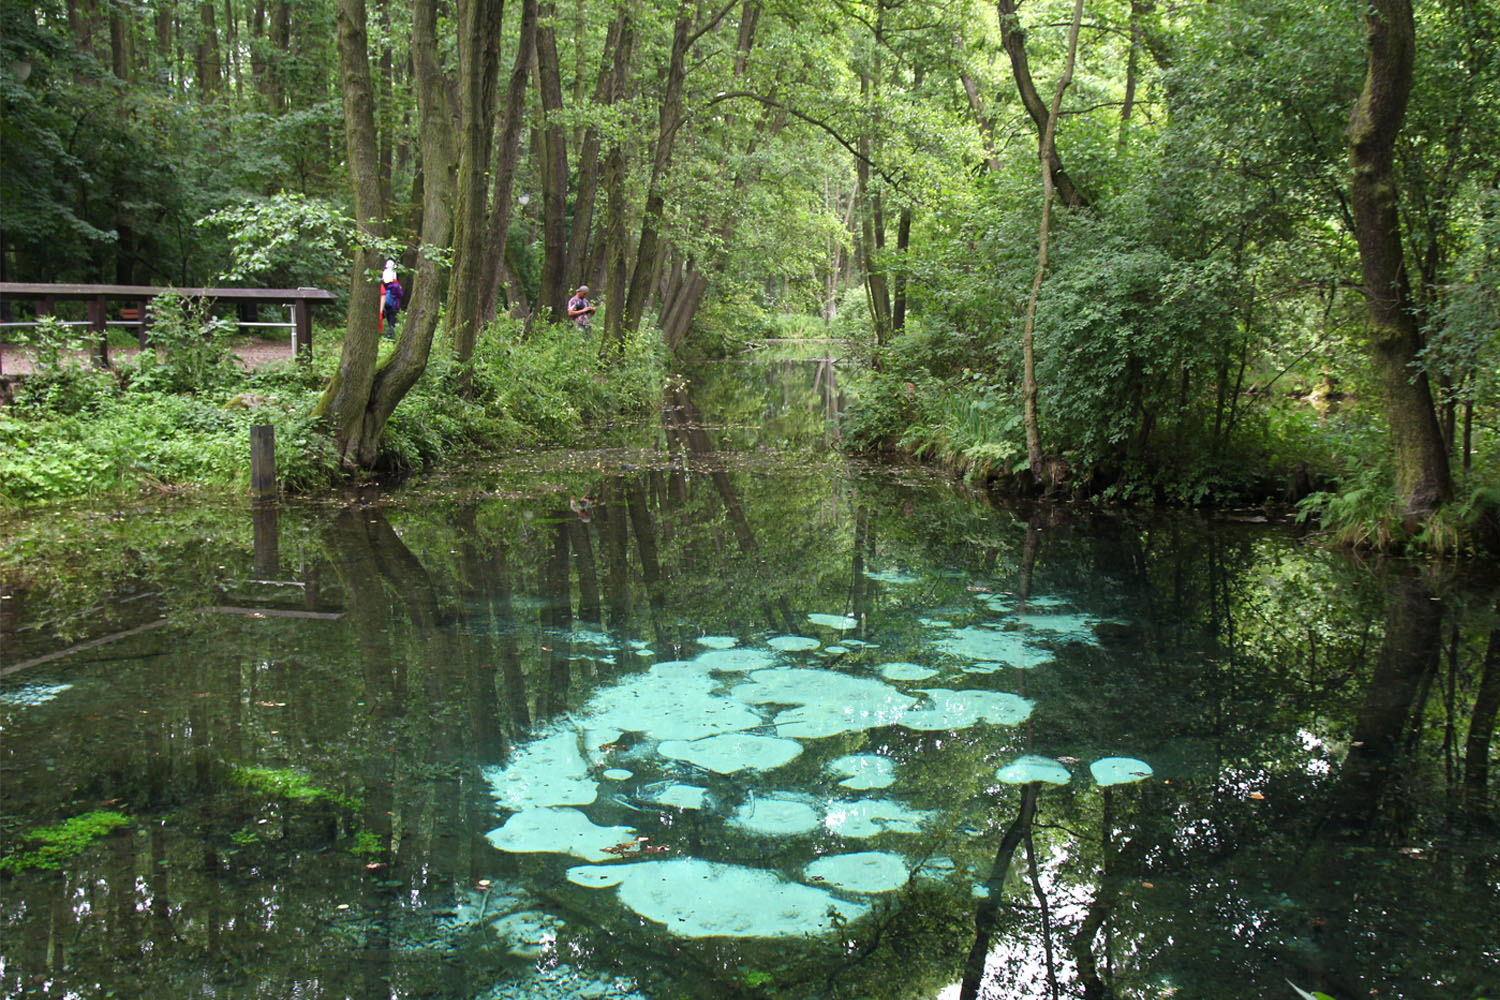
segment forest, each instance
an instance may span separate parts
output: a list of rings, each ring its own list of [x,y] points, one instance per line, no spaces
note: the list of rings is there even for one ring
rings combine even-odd
[[[894,0],[591,2],[276,0],[3,3],[0,31],[0,280],[335,290],[340,306],[320,318],[341,349],[298,398],[297,434],[331,442],[319,461],[336,473],[415,463],[397,424],[400,404],[508,406],[489,386],[550,375],[567,298],[588,284],[600,309],[589,351],[563,351],[586,393],[622,372],[636,400],[648,373],[771,338],[835,337],[859,363],[842,437],[847,449],[930,458],[1002,488],[1120,502],[1231,506],[1292,502],[1341,542],[1453,552],[1492,541],[1500,490],[1500,156],[1500,9],[1471,0],[1290,0],[1287,4]],[[86,422],[130,377],[59,391],[25,390],[0,422],[0,441],[31,445],[63,433],[55,412]],[[380,263],[395,258],[410,296],[398,341],[384,349],[377,323]],[[66,471],[50,486],[5,491],[7,505],[68,492]],[[30,461],[9,448],[8,476]],[[202,391],[191,371],[176,392]]]

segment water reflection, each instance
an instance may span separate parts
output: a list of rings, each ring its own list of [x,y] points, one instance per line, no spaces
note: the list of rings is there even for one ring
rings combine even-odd
[[[1500,929],[1489,761],[1500,683],[1494,590],[1349,567],[1267,529],[1162,517],[1139,523],[995,508],[914,472],[852,469],[804,451],[825,434],[827,378],[802,365],[799,397],[745,365],[726,375],[736,391],[703,416],[703,380],[671,389],[655,448],[569,456],[520,472],[501,467],[392,496],[369,491],[333,508],[283,506],[274,521],[239,511],[164,510],[118,523],[98,562],[10,588],[2,668],[6,858],[36,849],[28,834],[72,817],[116,809],[130,821],[52,869],[7,871],[0,908],[5,993],[241,996],[654,997],[1289,996],[1285,980],[1340,996],[1475,996],[1487,986]],[[774,423],[799,457],[792,465],[760,448]]]

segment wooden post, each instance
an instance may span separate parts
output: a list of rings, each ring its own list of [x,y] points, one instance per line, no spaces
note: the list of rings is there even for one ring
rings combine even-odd
[[[106,303],[102,295],[88,300],[87,309],[90,328],[96,338],[92,356],[93,363],[98,367],[109,368]]]
[[[277,492],[275,458],[274,425],[252,425],[251,432],[251,488],[252,500],[257,502],[275,500]]]
[[[144,349],[148,347],[148,338],[149,308],[152,300],[137,300],[134,307],[137,321],[137,332],[139,348]]]
[[[304,299],[297,299],[293,306],[293,317],[295,332],[295,346],[294,355],[297,360],[307,362],[311,360],[312,354],[312,334],[309,302]]]

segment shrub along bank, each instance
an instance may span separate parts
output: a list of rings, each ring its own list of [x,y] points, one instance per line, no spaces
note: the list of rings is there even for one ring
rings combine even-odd
[[[1386,550],[1412,549],[1442,554],[1500,548],[1500,436],[1485,410],[1459,438],[1453,462],[1454,497],[1412,537],[1402,519],[1393,490],[1393,451],[1377,385],[1357,364],[1346,365],[1336,393],[1315,372],[1294,374],[1278,386],[1275,371],[1247,373],[1245,390],[1222,398],[1191,392],[1191,385],[1149,407],[1108,406],[1109,378],[1085,378],[1061,369],[1042,391],[1051,445],[1044,484],[1030,482],[1019,378],[986,356],[987,345],[949,330],[916,329],[895,340],[875,366],[844,383],[852,400],[843,425],[845,446],[856,453],[905,455],[951,468],[969,481],[1003,491],[1025,493],[1042,489],[1054,496],[1107,504],[1279,508],[1316,529],[1333,545]]]
[[[236,363],[223,329],[152,330],[159,346],[107,372],[76,363],[67,349],[66,328],[38,329],[37,373],[14,382],[12,403],[0,410],[0,508],[11,509],[79,496],[137,491],[249,487],[249,427],[271,423],[276,433],[278,479],[284,491],[305,492],[332,486],[344,479],[326,429],[309,416],[338,361],[337,334],[323,333],[318,357],[310,364],[279,362],[248,372]],[[486,329],[475,352],[467,394],[459,390],[459,368],[435,354],[421,380],[399,405],[385,432],[381,469],[405,474],[515,446],[566,445],[579,442],[612,416],[657,407],[666,370],[658,336],[645,330],[629,344],[622,360],[600,361],[597,337],[581,336],[571,327],[540,328],[523,340],[519,322],[504,319]]]

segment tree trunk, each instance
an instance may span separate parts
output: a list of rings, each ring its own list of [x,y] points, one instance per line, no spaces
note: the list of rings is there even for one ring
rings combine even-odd
[[[112,71],[118,79],[127,83],[131,81],[133,64],[130,40],[130,24],[121,15],[119,8],[111,7],[109,18],[111,49],[111,59]]]
[[[175,6],[165,0],[159,0],[154,15],[156,53],[159,64],[169,71],[169,80],[177,82],[175,73],[170,72],[175,69],[173,57],[173,30],[175,23],[174,14]]]
[[[883,235],[877,229],[878,196],[871,194],[869,160],[872,151],[871,140],[863,134],[858,141],[859,153],[856,164],[856,200],[859,206],[860,218],[857,243],[859,263],[864,270],[866,290],[877,347],[884,345],[889,339],[892,327],[891,307],[887,277],[877,251],[878,245],[883,243]],[[869,77],[863,77],[861,89],[864,95],[869,96]]]
[[[711,276],[719,272],[728,257],[739,218],[737,210],[731,209],[712,224],[714,239],[706,260],[689,259],[676,268],[661,298],[660,328],[664,343],[674,351],[684,342],[705,296]],[[752,156],[761,137],[773,137],[781,131],[785,121],[784,112],[778,112],[778,116],[752,130],[752,138],[741,148],[733,148],[726,138],[723,158],[725,162],[742,162],[748,164],[745,168],[726,173],[724,180],[736,193],[735,204],[740,201],[759,175],[759,168]],[[757,0],[744,0],[741,8],[733,70],[733,81],[737,87],[746,74],[750,52],[754,44],[760,9]],[[724,116],[724,130],[727,137],[735,132],[739,117],[730,109]],[[711,222],[704,220],[700,225],[706,230]]]
[[[1029,63],[1025,47],[1025,33],[1020,26],[1018,14],[1019,0],[996,0],[1003,46],[1008,54],[1017,88],[1023,104],[1038,130],[1040,147],[1042,134],[1046,130],[1049,114],[1047,106],[1040,97],[1030,73]],[[1047,154],[1058,197],[1069,207],[1083,207],[1088,202],[1063,168],[1054,139],[1052,150]]]
[[[487,185],[499,67],[499,40],[504,0],[460,0],[458,7],[458,44],[460,99],[454,245],[452,284],[447,305],[448,335],[455,359],[464,363],[472,356],[479,328],[485,241],[487,230]]]
[[[291,46],[290,9],[290,0],[274,0],[271,10],[270,43],[274,55],[268,66],[267,94],[269,106],[274,113],[284,112],[288,106],[285,81],[286,74],[283,61]]]
[[[662,338],[669,350],[676,351],[685,339],[697,310],[701,303],[708,284],[708,276],[689,261],[681,276],[672,283],[672,288],[664,298],[667,304],[660,321]]]
[[[224,33],[225,47],[227,54],[226,76],[233,81],[236,97],[243,97],[243,77],[240,61],[241,44],[238,34],[238,20],[233,0],[223,0],[223,11],[225,22]]]
[[[1023,416],[1027,446],[1029,471],[1035,484],[1040,484],[1044,477],[1044,458],[1041,442],[1037,409],[1038,388],[1035,375],[1034,338],[1035,315],[1048,257],[1051,208],[1054,197],[1053,149],[1057,122],[1064,92],[1072,79],[1084,0],[1076,0],[1070,30],[1065,70],[1058,82],[1044,126],[1039,154],[1043,189],[1043,201],[1039,233],[1038,264],[1025,315],[1022,340],[1023,358]]]
[[[200,14],[201,36],[198,41],[196,51],[196,67],[200,92],[207,97],[218,93],[221,81],[222,71],[214,5],[210,2],[203,2],[199,9]]]
[[[660,231],[665,204],[663,189],[677,131],[682,121],[682,97],[685,74],[685,57],[690,44],[691,9],[683,2],[678,10],[660,110],[658,136],[635,261],[625,305],[624,327],[627,332],[636,332],[644,313],[660,258]]]
[[[1371,352],[1384,389],[1396,467],[1396,494],[1410,527],[1416,527],[1449,498],[1451,491],[1449,464],[1425,372],[1416,366],[1421,348],[1421,334],[1411,308],[1409,283],[1403,257],[1393,152],[1410,93],[1415,45],[1415,30],[1410,0],[1372,0],[1366,14],[1367,73],[1362,93],[1353,110],[1348,133],[1352,207],[1369,314]]]
[[[906,266],[907,254],[909,249],[912,218],[912,210],[910,206],[905,206],[900,210],[897,237],[897,256],[898,266],[895,274],[892,307],[892,333],[897,336],[904,331],[907,303],[907,288],[908,282]]]
[[[1125,90],[1120,115],[1120,125],[1117,142],[1118,148],[1123,151],[1126,145],[1130,121],[1134,110],[1138,79],[1139,53],[1142,43],[1141,38],[1143,31],[1143,17],[1152,8],[1150,3],[1143,4],[1141,0],[1130,0],[1129,32],[1130,46],[1127,60]]]
[[[367,449],[363,426],[374,380],[378,343],[379,293],[372,276],[380,272],[380,254],[368,245],[355,249],[348,317],[339,366],[314,411],[333,423],[336,445],[345,468],[369,468],[376,456]],[[344,109],[347,158],[356,222],[365,244],[386,236],[385,206],[380,203],[379,165],[375,141],[373,92],[368,57],[365,0],[339,0],[337,11],[337,38]]]
[[[1487,805],[1490,749],[1497,717],[1500,712],[1500,627],[1490,632],[1481,674],[1476,692],[1465,745],[1464,791],[1467,806],[1477,813],[1483,813]]]
[[[566,254],[568,285],[575,287],[592,281],[589,272],[589,246],[592,234],[597,190],[599,180],[601,139],[598,128],[591,124],[584,130],[577,162],[577,192],[574,204],[574,216]],[[604,51],[597,77],[593,103],[597,108],[613,104],[613,74],[614,52],[618,46],[623,25],[623,17],[617,17],[608,28]]]
[[[489,224],[486,238],[485,269],[481,295],[481,314],[484,321],[494,320],[499,310],[499,293],[509,241],[512,192],[526,107],[526,91],[532,71],[538,16],[538,0],[523,0],[522,5],[517,49],[508,86],[503,120],[497,145]]]
[[[625,157],[623,147],[617,139],[612,143],[606,158],[603,177],[606,200],[606,214],[604,238],[605,256],[604,296],[605,300],[603,348],[606,344],[618,354],[623,354],[626,329],[624,314],[629,277],[626,216]]]
[[[568,178],[566,131],[559,117],[563,107],[560,68],[553,25],[556,7],[549,3],[540,8],[536,48],[536,71],[540,101],[541,127],[541,152],[540,168],[543,200],[543,258],[538,306],[550,314],[549,319],[560,320],[566,315],[566,303],[571,289],[567,287],[568,279],[566,209]]]
[[[425,180],[423,186],[422,245],[432,248],[446,248],[452,235],[451,203],[454,168],[454,139],[437,49],[437,0],[412,0],[412,56],[421,129],[421,151]],[[398,342],[389,359],[375,371],[355,450],[363,467],[374,464],[383,430],[398,403],[421,376],[427,364],[443,300],[444,270],[427,254],[421,254]]]
[[[379,55],[380,83],[378,106],[378,153],[381,170],[382,198],[386,205],[390,203],[392,194],[393,138],[396,131],[397,116],[393,106],[395,89],[394,53],[391,47],[391,5],[382,3],[379,16],[384,42]]]
[[[987,157],[987,167],[993,173],[999,173],[1002,167],[996,151],[995,132],[993,120],[985,109],[975,80],[965,69],[959,69],[959,78],[965,92],[969,108],[980,131]],[[955,40],[961,51],[963,42],[961,37]]]

